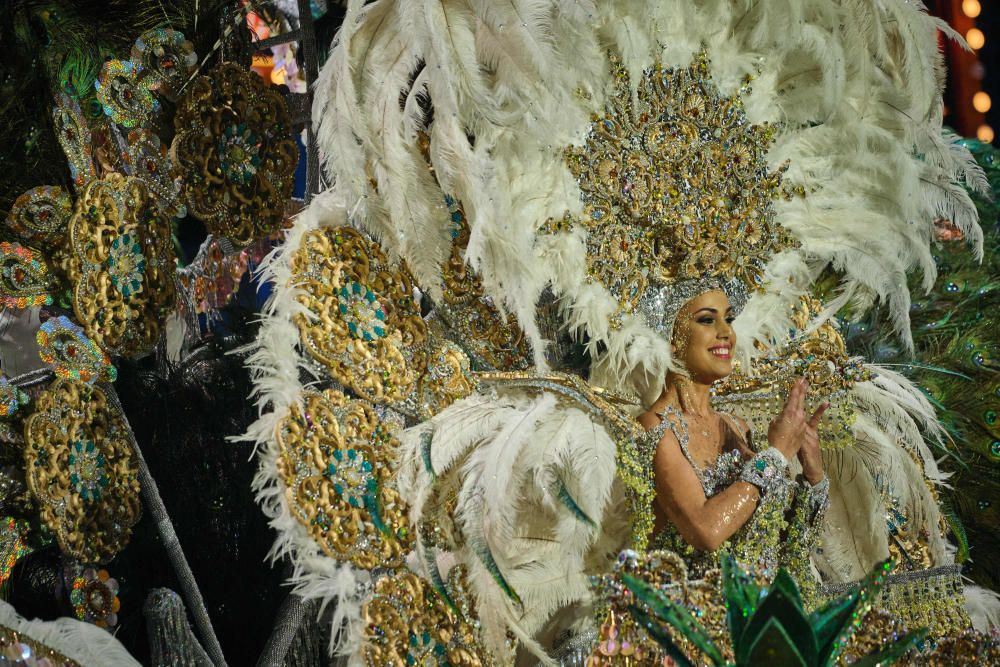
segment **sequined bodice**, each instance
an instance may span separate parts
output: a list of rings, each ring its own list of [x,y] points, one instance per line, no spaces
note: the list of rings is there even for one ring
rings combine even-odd
[[[781,536],[787,527],[785,515],[792,501],[792,484],[789,479],[787,487],[777,491],[761,502],[751,519],[716,551],[701,551],[688,544],[673,525],[668,523],[662,530],[651,537],[649,545],[650,549],[668,549],[677,553],[686,561],[690,577],[699,578],[709,570],[719,567],[719,553],[724,550],[730,551],[742,562],[757,569],[770,571],[776,566],[781,544]],[[669,408],[661,416],[661,422],[646,434],[657,444],[668,429],[673,433],[683,454],[700,479],[706,497],[713,497],[738,480],[746,459],[739,449],[726,450],[710,465],[703,468],[696,463],[689,450],[689,435],[687,423],[677,410]]]
[[[668,406],[664,412],[658,415],[661,420],[659,424],[649,431],[647,435],[653,443],[658,443],[668,429],[676,438],[683,454],[694,470],[702,484],[706,497],[712,497],[737,480],[745,460],[741,450],[733,449],[721,453],[713,463],[703,468],[696,463],[689,450],[689,433],[686,421],[679,412]]]

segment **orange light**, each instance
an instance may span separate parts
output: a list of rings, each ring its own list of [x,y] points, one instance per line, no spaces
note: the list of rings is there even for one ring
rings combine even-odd
[[[979,0],[963,0],[962,5],[962,10],[965,15],[971,18],[975,18],[978,17],[981,11],[981,6]]]
[[[992,143],[995,135],[993,128],[988,125],[984,124],[979,126],[976,133],[979,140],[985,143]]]
[[[985,43],[985,37],[983,32],[977,28],[971,28],[966,34],[966,40],[971,48],[977,50],[982,48]]]
[[[986,113],[991,109],[992,103],[990,96],[987,93],[980,91],[973,96],[973,106],[976,111],[980,113]]]

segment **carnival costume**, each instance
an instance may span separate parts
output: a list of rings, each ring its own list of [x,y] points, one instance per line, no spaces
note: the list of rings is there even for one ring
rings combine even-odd
[[[682,305],[705,291],[724,290],[736,310],[742,370],[717,388],[716,405],[748,422],[758,446],[796,374],[811,379],[810,403],[834,402],[822,425],[829,489],[797,483],[787,462],[765,447],[746,463],[726,454],[700,477],[707,496],[741,478],[761,488],[763,500],[731,548],[738,561],[768,580],[781,565],[813,585],[855,582],[893,551],[908,558],[922,592],[901,614],[943,636],[969,625],[934,494],[942,476],[927,441],[939,435],[930,403],[902,376],[849,357],[831,316],[847,303],[860,310],[885,301],[904,346],[909,340],[907,271],[920,270],[933,283],[933,219],[946,216],[975,244],[981,238],[974,207],[961,184],[982,187],[982,175],[966,151],[942,131],[935,29],[947,29],[910,2],[419,2],[352,2],[318,86],[314,112],[332,186],[302,214],[266,270],[276,287],[252,356],[262,415],[246,436],[262,446],[258,494],[279,535],[274,553],[291,555],[298,593],[336,603],[337,648],[361,664],[421,664],[440,657],[454,664],[508,664],[516,659],[549,661],[560,648],[585,656],[608,647],[607,598],[593,582],[611,572],[614,554],[672,574],[690,607],[706,610],[717,591],[717,554],[694,554],[672,534],[653,536],[653,450],[667,428],[685,448],[684,420],[667,414],[661,427],[645,434],[633,417],[660,394],[667,371],[684,372],[670,351],[674,322]],[[810,293],[823,272],[834,272],[840,289],[827,304]]]

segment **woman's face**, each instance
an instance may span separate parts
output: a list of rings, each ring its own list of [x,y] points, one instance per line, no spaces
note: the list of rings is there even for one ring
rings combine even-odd
[[[735,333],[731,325],[734,318],[727,296],[722,291],[711,291],[702,294],[688,302],[681,310],[675,322],[673,344],[674,354],[682,360],[692,379],[700,383],[710,384],[731,374],[733,367],[733,350],[736,340]]]

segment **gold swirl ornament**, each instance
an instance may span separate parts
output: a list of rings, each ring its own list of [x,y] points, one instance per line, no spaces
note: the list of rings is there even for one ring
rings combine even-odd
[[[448,340],[442,340],[434,349],[429,358],[427,369],[419,381],[417,391],[414,395],[417,404],[413,412],[421,419],[429,419],[457,401],[470,395],[476,386],[468,357],[458,345]]]
[[[391,485],[395,472],[394,460],[398,442],[388,423],[381,419],[369,402],[350,399],[338,391],[328,390],[322,393],[308,392],[303,397],[301,406],[293,405],[277,427],[276,438],[279,447],[278,474],[285,486],[286,501],[292,514],[327,555],[339,561],[348,561],[361,568],[397,567],[411,547],[404,502]]]
[[[175,298],[174,276],[175,258],[170,239],[170,226],[162,218],[146,186],[139,180],[113,173],[104,178],[90,182],[80,196],[69,224],[69,246],[62,256],[62,267],[73,286],[73,311],[89,337],[111,353],[127,356],[138,356],[152,349],[160,337],[165,319],[173,306]]]
[[[309,312],[294,316],[305,352],[322,366],[332,379],[373,403],[386,404],[407,399],[426,368],[428,331],[413,295],[413,281],[404,265],[390,263],[377,244],[351,227],[329,227],[306,232],[292,258],[292,284],[301,290],[298,300]]]
[[[278,229],[284,219],[285,207],[291,195],[295,170],[299,158],[298,148],[292,136],[292,123],[283,97],[278,91],[266,85],[259,76],[232,63],[224,63],[208,74],[195,79],[179,99],[174,122],[176,132],[171,149],[171,159],[184,184],[183,194],[188,212],[204,222],[214,235],[227,237],[242,247]]]
[[[6,309],[22,309],[44,305],[51,305],[53,300],[50,294],[53,284],[51,273],[40,254],[17,243],[0,242],[0,303]]]
[[[77,380],[57,379],[36,401],[34,413],[24,421],[25,440],[24,457],[27,488],[37,503],[41,519],[55,536],[62,552],[84,562],[101,563],[109,561],[127,545],[134,525],[140,517],[139,486],[136,461],[129,440],[127,426],[102,389]]]
[[[73,209],[72,197],[67,191],[57,186],[39,186],[27,191],[16,199],[6,219],[6,225],[23,241],[32,247],[49,248],[59,243],[64,234]]]
[[[475,628],[478,624],[470,614],[469,595],[466,588],[464,567],[459,566],[452,569],[445,590],[436,589],[427,581],[406,570],[378,579],[372,598],[361,608],[366,624],[362,654],[367,667],[382,667],[386,665],[415,665],[426,666],[446,664],[456,667],[483,667],[495,664],[479,643]]]

